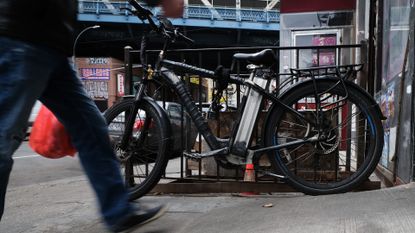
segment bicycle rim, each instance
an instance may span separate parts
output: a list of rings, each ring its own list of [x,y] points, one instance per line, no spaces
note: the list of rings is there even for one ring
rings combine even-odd
[[[129,191],[131,200],[138,198],[149,192],[159,181],[167,163],[166,151],[167,143],[165,128],[161,119],[150,105],[146,104],[141,104],[135,119],[133,129],[128,146],[126,150],[121,150],[119,146],[125,131],[125,126],[133,101],[127,101],[117,106],[106,114],[106,118],[108,125],[110,139],[116,155],[120,162],[122,175],[124,178],[124,182]]]
[[[303,85],[296,91],[284,97],[283,102],[295,109],[308,119],[316,121],[318,116],[317,109],[319,109],[323,124],[314,127],[290,112],[275,112],[272,116],[267,142],[270,145],[284,144],[291,141],[313,137],[320,132],[325,133],[326,139],[322,141],[281,149],[269,154],[270,160],[288,177],[288,181],[297,189],[308,194],[327,194],[345,192],[350,190],[363,181],[372,173],[379,160],[382,146],[380,119],[373,110],[372,102],[356,90],[352,88],[348,89],[347,95],[342,87],[334,82],[317,82],[317,90],[322,107],[317,108],[317,102],[314,93],[314,85]]]

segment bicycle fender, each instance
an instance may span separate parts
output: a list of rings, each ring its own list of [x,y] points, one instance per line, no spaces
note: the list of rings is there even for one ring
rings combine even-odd
[[[153,98],[146,96],[144,97],[142,97],[144,102],[145,101],[149,103],[149,104],[155,108],[156,108],[157,112],[162,118],[162,119],[166,121],[170,128],[171,128],[171,123],[169,118],[165,110],[158,104],[157,103]],[[136,97],[133,95],[126,95],[121,98],[126,99],[131,99]],[[170,132],[169,135],[171,135]]]
[[[376,111],[379,116],[380,116],[381,120],[385,120],[387,119],[383,114],[379,106],[376,102],[371,95],[362,88],[353,82],[352,82],[348,80],[344,80],[345,84],[347,88],[353,88],[358,91],[362,94],[366,96],[371,101],[375,111]],[[285,96],[297,91],[296,89],[302,85],[308,85],[314,81],[310,79],[310,80],[303,81],[298,83],[291,87],[283,93],[279,95],[279,99],[284,99]],[[264,129],[267,127],[267,123],[272,111],[276,108],[278,107],[276,103],[273,103],[268,112],[263,125]],[[324,81],[329,82],[333,82],[338,80],[331,78],[319,78],[315,81],[320,82]],[[265,136],[263,133],[263,137]]]
[[[384,116],[381,110],[379,105],[373,97],[365,90],[364,89],[353,82],[347,80],[345,81],[346,85],[349,85],[354,87],[361,93],[367,97],[371,102],[375,109],[375,110],[380,117],[381,120],[386,120],[387,118],[388,117]]]
[[[124,99],[130,99],[135,97],[135,95],[125,95],[121,97]]]

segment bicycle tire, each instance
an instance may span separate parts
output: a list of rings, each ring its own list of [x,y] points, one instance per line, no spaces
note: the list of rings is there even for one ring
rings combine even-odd
[[[314,95],[315,85],[318,93],[329,91],[326,97],[341,98],[346,98],[337,105],[330,107],[325,102],[322,114],[326,123],[325,133],[329,135],[325,141],[302,145],[269,152],[268,156],[273,167],[283,173],[287,178],[287,182],[296,189],[306,194],[315,195],[333,194],[346,192],[351,190],[366,180],[374,170],[380,159],[383,147],[383,129],[381,121],[382,115],[374,100],[369,97],[363,90],[353,83],[346,81],[347,93],[337,80],[326,78],[314,80],[316,85],[311,82],[303,82],[281,95],[280,100],[289,106],[296,106],[302,114],[315,119],[316,113],[311,100],[307,98]],[[313,127],[286,111],[282,110],[275,105],[271,110],[266,121],[264,139],[265,146],[271,146],[298,139],[302,137],[308,138],[313,135]],[[349,127],[343,127],[346,123],[350,123]]]
[[[121,169],[125,184],[129,192],[130,200],[134,200],[139,198],[150,192],[155,185],[159,182],[168,162],[169,155],[168,151],[170,134],[169,130],[170,126],[153,105],[144,99],[139,104],[139,110],[137,114],[132,135],[127,149],[123,152],[119,147],[120,142],[124,133],[123,129],[128,112],[132,107],[134,103],[134,99],[124,99],[107,110],[104,115],[108,125],[111,142],[117,157],[121,164]],[[150,120],[146,131],[145,122],[147,119],[152,119]]]

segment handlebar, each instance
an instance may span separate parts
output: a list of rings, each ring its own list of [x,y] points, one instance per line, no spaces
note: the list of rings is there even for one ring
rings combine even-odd
[[[132,10],[128,8],[121,8],[129,11],[134,15],[138,17],[142,20],[148,20],[149,24],[152,29],[153,30],[167,38],[174,40],[177,38],[181,39],[187,43],[192,44],[194,44],[194,40],[191,39],[184,35],[176,29],[170,30],[163,25],[157,26],[152,17],[153,15],[151,11],[147,9],[142,6],[135,0],[128,0],[129,4],[133,6],[136,10]]]
[[[147,9],[146,9],[140,5],[137,1],[133,0],[129,0],[129,3],[135,8],[139,15],[146,16],[150,16],[153,14]]]
[[[157,31],[159,30],[157,26],[152,18],[153,15],[151,11],[143,7],[135,0],[129,0],[130,5],[132,5],[135,9],[136,10],[132,10],[129,8],[125,8],[123,7],[119,9],[122,10],[126,10],[128,11],[132,14],[136,16],[141,20],[148,20],[148,21],[150,25],[153,30]]]

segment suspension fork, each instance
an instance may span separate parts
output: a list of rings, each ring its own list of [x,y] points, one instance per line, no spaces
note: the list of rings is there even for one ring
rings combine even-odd
[[[177,93],[182,103],[192,119],[199,133],[203,135],[204,138],[209,146],[211,150],[216,150],[221,148],[221,145],[217,138],[214,135],[208,125],[205,121],[202,114],[194,102],[184,82],[175,74],[170,70],[164,67],[162,67],[160,71],[163,78],[165,78]]]
[[[124,126],[125,131],[122,137],[121,142],[119,148],[122,150],[126,150],[128,147],[129,142],[132,136],[133,129],[135,121],[135,119],[139,109],[139,104],[138,104],[141,100],[143,96],[144,91],[146,88],[146,81],[144,78],[138,88],[137,92],[134,98],[134,103],[129,111],[130,111],[130,114],[129,114]],[[146,118],[143,126],[143,133],[145,130],[147,126],[148,128],[149,124],[147,117]],[[146,135],[141,135],[140,138],[141,138]],[[125,114],[127,115],[127,111]]]

